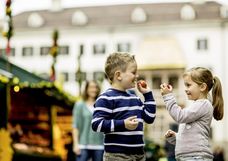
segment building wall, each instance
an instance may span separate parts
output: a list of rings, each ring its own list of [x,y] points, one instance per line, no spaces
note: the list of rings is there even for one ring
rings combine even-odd
[[[66,56],[58,56],[56,67],[57,73],[66,72],[70,73],[69,78],[69,82],[64,82],[64,88],[73,95],[77,95],[79,90],[78,84],[75,81],[75,74],[78,66],[77,59],[79,52],[79,45],[82,44],[85,46],[84,53],[81,59],[81,69],[88,73],[88,78],[92,78],[93,71],[103,71],[105,59],[108,54],[116,50],[116,43],[121,42],[129,42],[132,47],[130,52],[137,55],[136,51],[138,51],[139,44],[143,41],[145,37],[172,37],[177,41],[181,48],[182,53],[186,59],[186,69],[195,66],[203,66],[211,68],[216,75],[221,78],[224,89],[225,108],[226,106],[226,99],[228,96],[227,90],[228,88],[227,83],[228,77],[227,73],[228,69],[227,60],[227,47],[226,47],[228,35],[228,31],[226,25],[223,29],[220,22],[216,21],[201,21],[196,22],[192,22],[180,23],[176,22],[165,24],[125,26],[117,27],[91,28],[80,28],[80,30],[74,29],[61,29],[60,32],[59,45],[69,45],[70,55]],[[16,48],[16,57],[10,57],[10,60],[16,64],[32,72],[39,73],[49,73],[52,60],[50,55],[43,57],[39,56],[39,48],[42,46],[52,46],[52,28],[48,28],[43,30],[38,29],[33,31],[29,30],[16,30],[11,42],[12,46]],[[226,107],[225,109],[225,116],[223,121],[213,121],[213,138],[215,142],[228,141],[228,136],[226,132],[228,128],[228,112]],[[104,43],[107,47],[106,54],[94,55],[92,51],[92,47],[94,43]],[[34,47],[34,56],[30,57],[21,57],[21,51],[23,46],[30,46]],[[204,39],[205,37],[208,41],[208,49],[204,51],[199,51],[196,49],[197,39]],[[0,36],[0,41],[1,47],[6,45],[6,41]],[[225,132],[220,132],[222,128]],[[62,79],[60,75],[58,79]]]

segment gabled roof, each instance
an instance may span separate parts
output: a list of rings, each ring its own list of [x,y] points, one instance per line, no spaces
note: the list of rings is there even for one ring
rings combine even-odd
[[[44,97],[48,97],[48,101],[49,99],[53,104],[58,105],[62,105],[62,107],[73,108],[73,105],[75,101],[75,98],[66,93],[61,89],[54,83],[42,78],[19,67],[11,63],[4,58],[0,56],[0,70],[1,68],[0,75],[0,82],[5,83],[3,84],[9,83],[9,82],[13,85],[19,85],[22,90],[30,91],[30,93],[34,92],[37,93],[41,93]],[[14,80],[10,82],[9,79],[18,79],[18,81],[14,82]]]
[[[192,7],[195,11],[196,15],[196,19],[193,21],[202,20],[222,20],[220,13],[220,8],[222,5],[216,2],[212,1],[208,1],[202,4],[197,4],[188,2],[172,3],[163,3],[141,4],[127,4],[119,5],[101,6],[79,7],[70,8],[66,8],[57,12],[54,12],[50,10],[29,11],[21,13],[17,15],[13,18],[15,29],[39,29],[56,27],[61,28],[73,28],[75,29],[83,27],[96,27],[115,26],[134,25],[138,25],[131,21],[131,14],[135,8],[142,8],[145,12],[147,17],[147,21],[138,24],[145,24],[143,25],[150,24],[176,22],[186,22],[181,19],[180,13],[183,6],[188,5]],[[88,22],[85,26],[75,25],[72,24],[72,16],[76,11],[82,11],[88,18]],[[40,27],[34,28],[28,27],[28,18],[32,13],[36,13],[40,15],[44,20],[44,24]]]
[[[8,78],[12,78],[13,76],[13,74],[9,72],[7,72],[7,71],[0,68],[0,75],[5,77]]]
[[[14,77],[18,77],[20,81],[21,82],[38,83],[42,81],[49,81],[47,80],[42,78],[32,73],[31,73],[24,69],[9,62],[9,61],[2,57],[0,57],[0,69],[5,71],[6,72],[11,73]]]

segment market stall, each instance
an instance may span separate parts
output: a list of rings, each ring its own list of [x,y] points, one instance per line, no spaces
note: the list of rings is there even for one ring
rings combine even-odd
[[[42,161],[49,160],[58,161],[65,160],[66,152],[64,148],[67,139],[67,135],[71,130],[71,113],[75,99],[73,97],[66,93],[58,86],[54,83],[37,76],[9,62],[5,59],[0,57],[0,69],[6,73],[8,73],[8,76],[1,74],[0,85],[0,99],[2,100],[0,106],[1,110],[1,123],[0,128],[5,129],[10,136],[10,146],[14,149],[13,157],[13,161],[20,161],[33,160],[37,161],[42,160]]]

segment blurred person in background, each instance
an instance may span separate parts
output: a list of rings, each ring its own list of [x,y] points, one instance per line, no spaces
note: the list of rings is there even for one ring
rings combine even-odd
[[[103,159],[103,152],[104,148],[103,143],[103,134],[94,132],[91,127],[91,123],[94,105],[94,103],[96,99],[100,93],[100,88],[98,84],[98,83],[93,80],[94,81],[87,81],[85,85],[85,88],[82,95],[82,100],[79,100],[81,101],[75,103],[73,110],[73,151],[75,152],[77,161],[87,161],[92,158],[92,161],[102,161]]]
[[[168,161],[176,161],[175,156],[175,145],[170,143],[166,140],[165,145],[165,147],[164,147],[166,151],[167,155],[167,157]],[[174,132],[178,132],[178,124],[174,123],[171,123],[169,126],[171,130],[176,131]]]

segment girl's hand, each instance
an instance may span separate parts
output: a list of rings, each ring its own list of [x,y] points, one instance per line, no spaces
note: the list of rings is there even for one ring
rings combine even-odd
[[[137,127],[139,123],[138,119],[137,121],[137,116],[132,116],[124,120],[125,128],[127,128],[129,130],[135,130]]]
[[[176,132],[173,131],[169,129],[165,134],[166,139],[167,138],[171,137],[176,136]]]
[[[161,95],[164,95],[172,92],[173,88],[172,86],[165,83],[161,84],[160,87]]]
[[[142,80],[138,80],[140,81],[137,81],[137,87],[140,93],[141,92],[143,94],[151,91],[146,82],[147,81]]]

